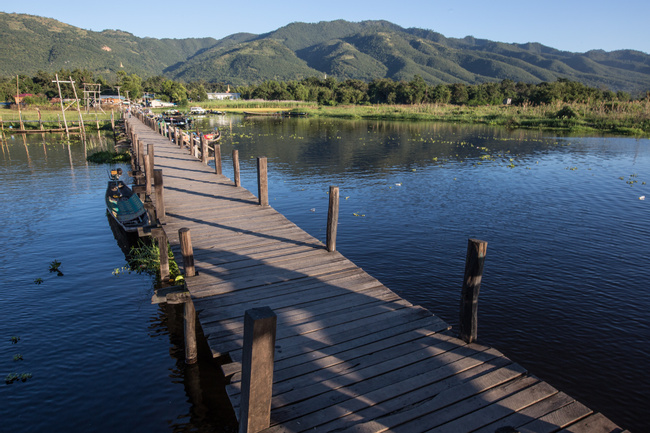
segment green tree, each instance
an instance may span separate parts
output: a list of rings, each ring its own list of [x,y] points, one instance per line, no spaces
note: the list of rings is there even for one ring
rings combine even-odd
[[[118,80],[118,85],[121,86],[121,94],[126,95],[128,91],[129,99],[134,100],[141,98],[143,95],[142,79],[140,77],[133,73],[129,75],[124,71],[121,70],[117,72]]]

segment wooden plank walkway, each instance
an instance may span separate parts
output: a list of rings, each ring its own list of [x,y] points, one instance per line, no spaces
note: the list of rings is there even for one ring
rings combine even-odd
[[[269,305],[278,316],[271,422],[268,432],[385,432],[611,432],[624,431],[609,420],[527,372],[497,350],[477,344],[467,344],[450,333],[448,325],[427,310],[403,300],[338,252],[328,252],[323,245],[270,207],[259,207],[257,197],[227,179],[136,119],[129,120],[141,140],[155,147],[155,167],[164,171],[165,229],[178,263],[182,263],[177,232],[181,228],[190,228],[197,276],[186,279],[203,330],[214,356],[228,355],[232,362],[223,366],[224,373],[232,378],[227,390],[236,414],[239,408],[244,310]]]

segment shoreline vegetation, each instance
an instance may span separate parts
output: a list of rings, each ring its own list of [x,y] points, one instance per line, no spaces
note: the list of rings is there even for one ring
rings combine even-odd
[[[321,106],[317,104],[300,101],[211,101],[207,103],[192,103],[192,105],[237,114],[252,112],[263,114],[277,114],[285,112],[305,114],[312,117],[401,121],[428,121],[497,126],[513,129],[534,129],[573,133],[601,133],[621,135],[650,137],[650,99],[640,101],[585,103],[555,103],[531,106],[499,105],[473,106],[461,106],[450,104],[389,104]],[[99,124],[99,129],[110,129],[110,113],[84,113],[84,123],[92,128]],[[5,134],[19,127],[18,111],[14,109],[0,110],[0,117]],[[58,128],[62,121],[60,110],[40,109],[44,129]],[[20,110],[26,129],[39,130],[38,110],[30,108]],[[70,112],[65,114],[69,126],[78,126],[78,114]],[[153,111],[159,114],[166,110],[161,108]]]
[[[479,124],[505,127],[511,129],[527,129],[552,130],[570,133],[604,133],[631,136],[641,136],[650,137],[650,100],[639,101],[584,103],[566,103],[560,102],[538,105],[505,105],[461,106],[450,104],[388,104],[320,106],[316,104],[297,101],[226,101],[198,104],[207,109],[216,109],[231,113],[256,112],[269,114],[286,112],[301,113],[314,117],[354,119],[406,121],[434,121],[469,124]]]
[[[568,133],[601,133],[634,136],[650,136],[650,90],[633,95],[625,92],[593,87],[559,77],[556,82],[526,83],[505,79],[500,82],[433,84],[416,75],[409,81],[396,81],[386,78],[377,78],[367,82],[356,79],[338,80],[332,77],[311,77],[283,82],[273,80],[232,88],[224,83],[193,82],[185,83],[173,81],[161,76],[144,79],[121,70],[115,83],[110,83],[86,70],[62,71],[59,76],[70,76],[76,82],[100,83],[103,95],[129,95],[132,101],[157,98],[161,101],[175,104],[174,108],[187,113],[190,106],[233,113],[253,112],[264,113],[292,112],[317,117],[353,119],[419,121],[437,121],[498,126],[514,129],[528,129],[551,130]],[[21,95],[23,108],[21,115],[26,128],[41,129],[40,118],[46,128],[61,127],[61,112],[53,102],[60,93],[53,86],[50,74],[43,72],[33,77],[0,80],[0,98],[8,108],[0,110],[1,125],[4,132],[19,127],[18,109],[9,101],[18,100],[17,89],[28,92]],[[83,114],[84,124],[105,129],[110,127],[110,112],[97,111]],[[208,92],[238,94],[236,100],[210,100]],[[78,114],[72,110],[65,113],[69,124],[79,124]],[[70,89],[62,92],[62,98],[71,98]],[[169,108],[155,108],[154,113],[162,113]]]

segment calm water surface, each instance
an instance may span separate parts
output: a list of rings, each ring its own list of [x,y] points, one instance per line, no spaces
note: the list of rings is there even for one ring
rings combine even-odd
[[[456,327],[467,238],[476,237],[489,242],[479,306],[479,341],[497,348],[555,386],[635,432],[647,431],[645,408],[649,407],[650,329],[650,292],[644,283],[650,258],[647,247],[650,227],[650,197],[650,141],[626,138],[556,137],[540,133],[448,125],[302,119],[252,119],[205,117],[202,127],[219,126],[223,133],[224,174],[232,176],[229,154],[234,147],[241,153],[243,186],[256,192],[254,156],[268,156],[271,205],[314,236],[324,241],[329,185],[338,185],[342,193],[337,247],[342,253],[409,301],[423,305]],[[26,382],[0,386],[0,417],[24,431],[56,430],[57,425],[72,430],[114,431],[118,429],[153,431],[231,430],[232,422],[220,399],[221,387],[208,359],[193,371],[183,366],[178,311],[150,305],[151,279],[140,274],[112,274],[126,263],[105,216],[103,202],[107,166],[86,165],[80,144],[67,147],[58,136],[45,139],[13,137],[7,140],[0,174],[6,246],[0,255],[4,279],[1,304],[0,363],[3,372],[31,372],[34,377]],[[50,262],[61,261],[62,278],[48,272]],[[12,361],[13,353],[22,353],[24,361]],[[10,344],[13,334],[22,337],[17,345]]]

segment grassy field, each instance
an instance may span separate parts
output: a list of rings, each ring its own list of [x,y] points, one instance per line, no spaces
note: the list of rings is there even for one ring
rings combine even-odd
[[[20,120],[22,117],[25,129],[40,129],[39,122],[39,111],[44,130],[63,127],[63,117],[59,108],[55,109],[39,109],[33,108],[21,109],[20,116],[17,109],[0,109],[0,119],[2,122],[2,128],[6,130],[10,128],[15,129],[20,127]],[[82,108],[82,118],[87,128],[95,128],[98,122],[100,129],[110,128],[111,116],[111,111],[107,110],[95,112],[91,111],[87,114]],[[69,126],[74,126],[79,124],[79,115],[75,109],[71,108],[65,111],[65,120]],[[119,119],[119,112],[115,111],[114,115],[116,120]]]

